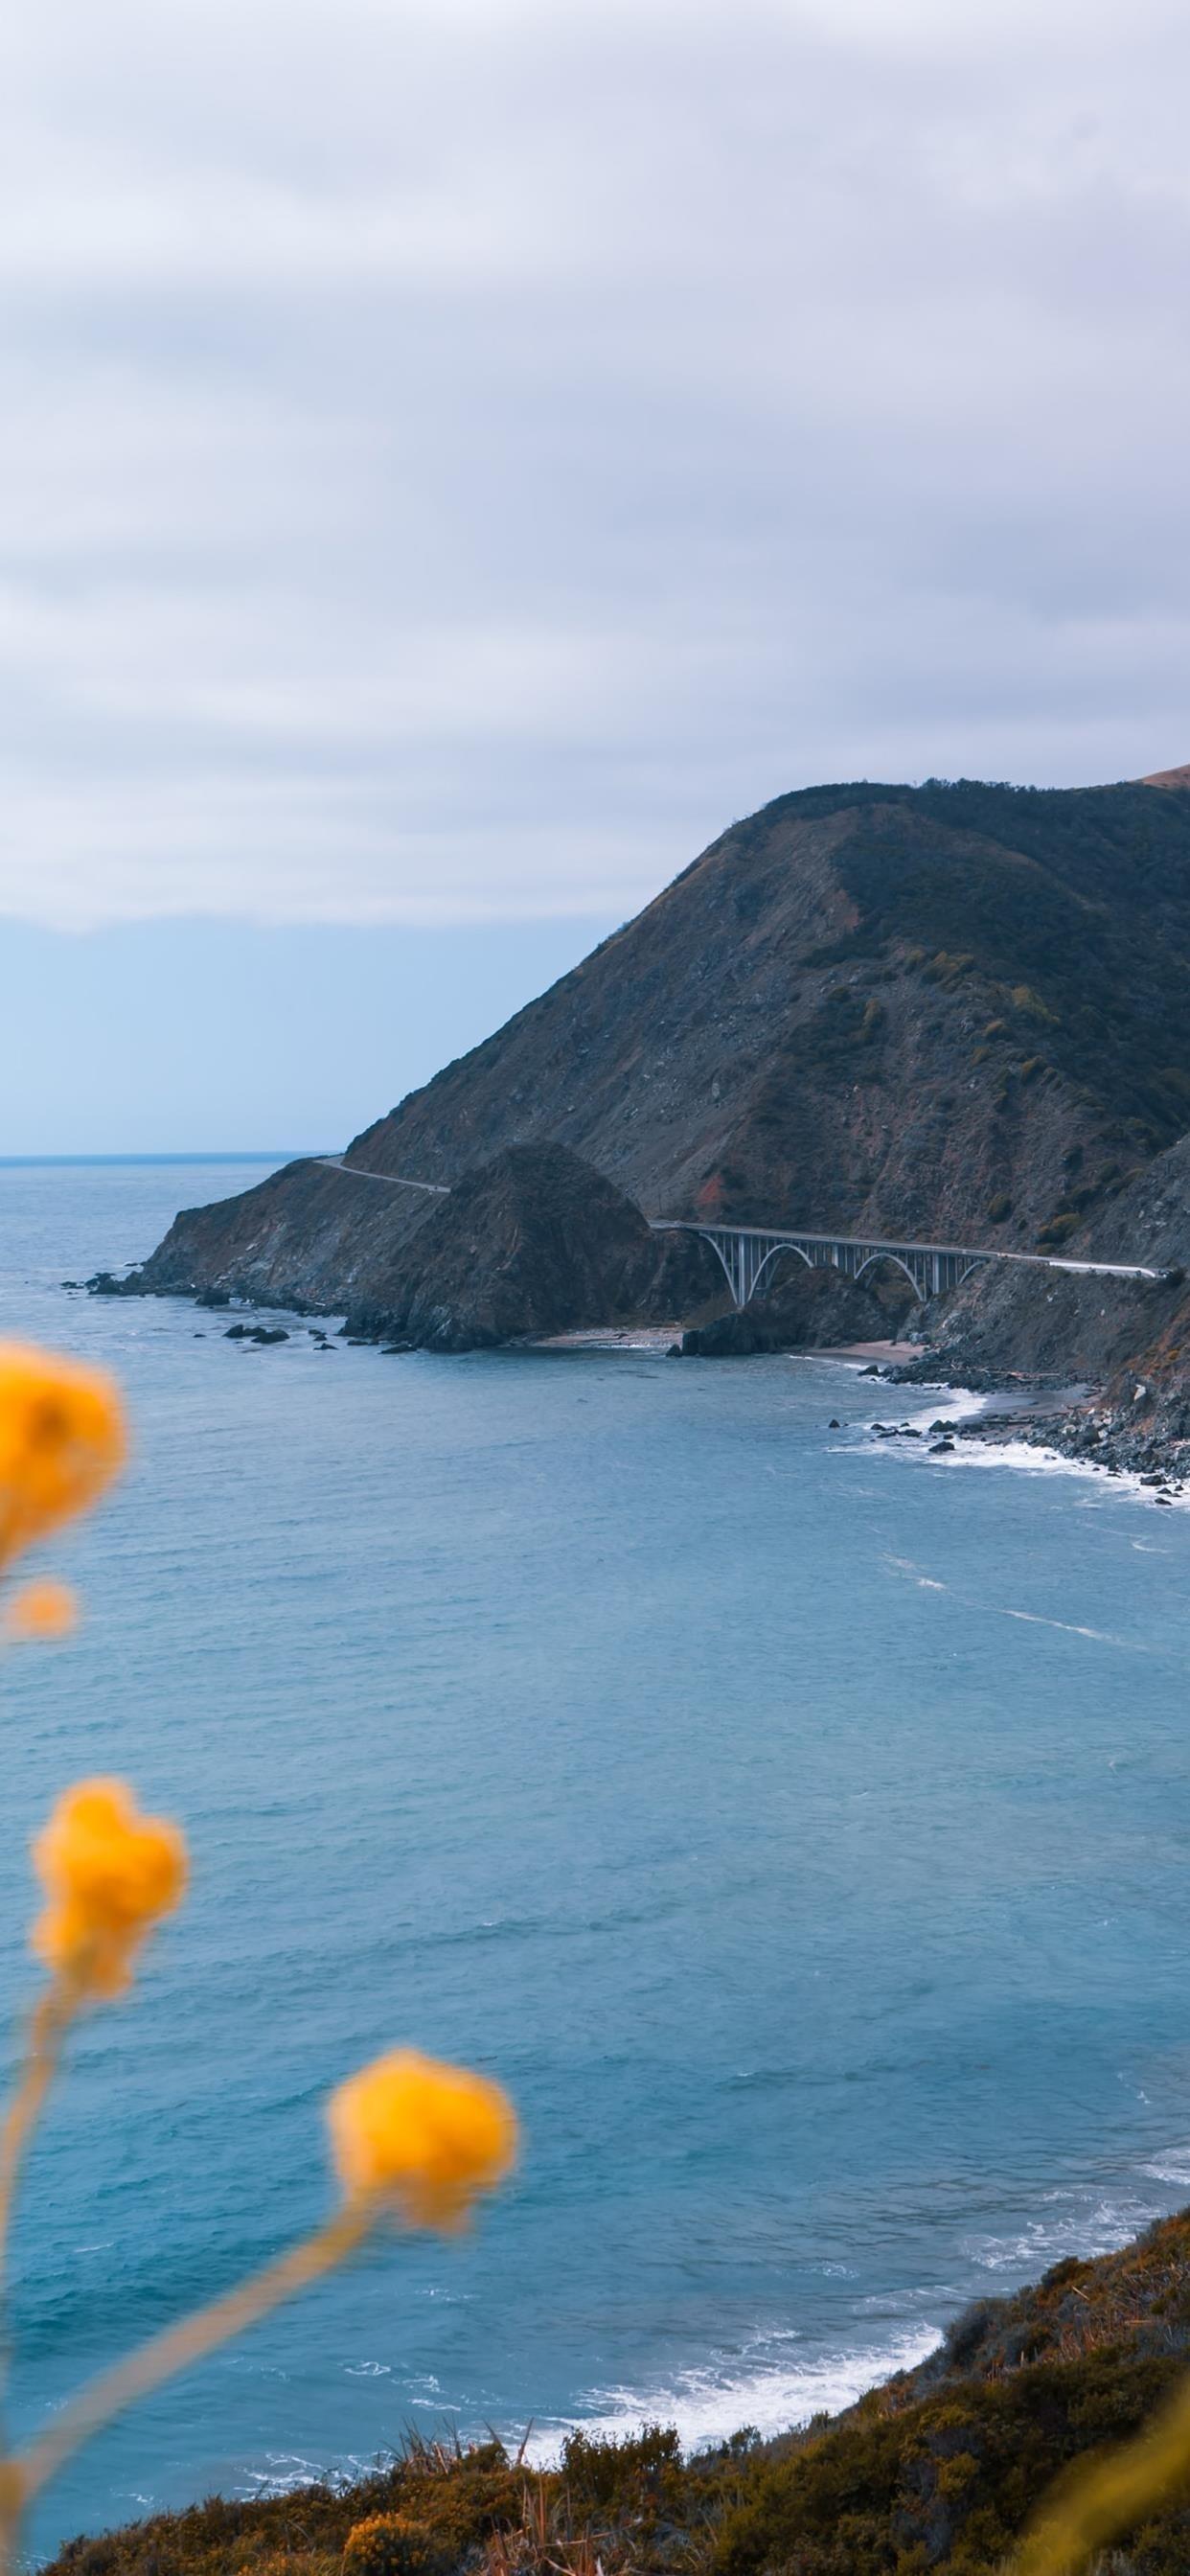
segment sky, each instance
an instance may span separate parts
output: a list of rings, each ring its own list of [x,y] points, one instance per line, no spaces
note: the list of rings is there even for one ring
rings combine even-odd
[[[1064,784],[1138,774],[1189,759],[1190,178],[1184,144],[1190,17],[1164,0],[564,0],[41,0],[0,27],[0,916],[0,1152],[228,1148],[342,1137],[477,1037],[636,908],[730,821],[786,789],[824,779],[970,774]],[[29,1015],[65,1049],[60,1080],[29,1072]]]

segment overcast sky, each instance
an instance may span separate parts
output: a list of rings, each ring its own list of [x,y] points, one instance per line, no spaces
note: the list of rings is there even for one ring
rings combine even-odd
[[[1071,784],[1190,759],[1187,542],[1190,17],[1174,0],[550,0],[39,0],[0,29],[0,654],[0,913],[67,931],[200,915],[261,925],[436,926],[574,921],[574,939],[627,914],[730,819],[788,787],[826,778],[963,772]]]

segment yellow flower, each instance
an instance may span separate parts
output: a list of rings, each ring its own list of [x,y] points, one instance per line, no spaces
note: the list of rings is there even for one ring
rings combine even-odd
[[[349,2200],[369,2196],[391,2198],[409,2225],[451,2229],[465,2222],[476,2195],[493,2190],[511,2172],[517,2157],[517,2122],[511,2103],[498,2084],[472,2071],[433,2061],[412,2050],[397,2050],[383,2056],[342,2084],[331,2098],[328,2115],[336,2167]]]
[[[158,1920],[179,1904],[187,1878],[186,1846],[180,1830],[164,1820],[141,1815],[128,1788],[118,1780],[99,1778],[81,1782],[64,1792],[34,1847],[34,1860],[50,1902],[33,1929],[33,1945],[39,1955],[83,1997],[115,1996],[129,1985],[136,1950]]]
[[[59,1639],[71,1633],[78,1623],[77,1597],[71,1587],[59,1581],[46,1579],[25,1586],[11,1601],[4,1622],[7,1633],[20,1640]]]
[[[126,1453],[122,1407],[114,1383],[103,1373],[18,1344],[0,1343],[0,1565],[88,1506],[119,1471]]]

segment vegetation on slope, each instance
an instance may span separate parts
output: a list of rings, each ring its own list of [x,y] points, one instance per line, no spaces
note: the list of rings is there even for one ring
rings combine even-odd
[[[220,2499],[67,2546],[48,2576],[341,2576],[621,2576],[647,2570],[715,2576],[995,2576],[1053,2481],[1075,2461],[1134,2432],[1184,2371],[1190,2343],[1190,2211],[1163,2222],[1117,2255],[1056,2265],[1036,2288],[968,2310],[929,2363],[874,2390],[847,2413],[765,2446],[745,2431],[726,2447],[683,2461],[675,2433],[657,2428],[618,2443],[571,2436],[556,2467],[537,2471],[492,2441],[466,2451],[418,2442],[362,2482],[237,2503]],[[1183,2576],[1190,2563],[1190,2489],[1112,2557],[1112,2576]]]

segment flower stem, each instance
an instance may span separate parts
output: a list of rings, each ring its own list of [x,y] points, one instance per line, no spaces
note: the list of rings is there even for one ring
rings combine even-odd
[[[32,2012],[24,2061],[16,2090],[0,2128],[0,2288],[3,2284],[13,2206],[24,2158],[58,2066],[65,2034],[75,2009],[75,1994],[61,1979],[49,1987]]]
[[[359,2198],[346,2203],[325,2226],[227,2293],[157,2335],[88,2383],[10,2465],[16,2475],[20,2509],[39,2493],[69,2457],[134,2402],[269,2314],[273,2309],[333,2269],[363,2243],[378,2219],[376,2200]]]

